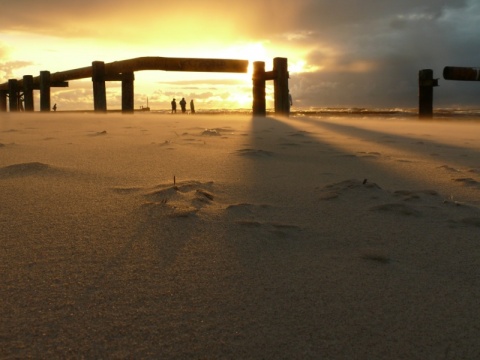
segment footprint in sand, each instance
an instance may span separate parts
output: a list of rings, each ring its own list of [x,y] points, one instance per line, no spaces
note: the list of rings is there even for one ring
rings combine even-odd
[[[296,147],[301,146],[301,144],[289,142],[284,142],[286,143],[279,143],[278,145],[282,147]]]
[[[281,238],[286,238],[302,230],[303,229],[299,226],[291,224],[272,222],[265,222],[254,220],[244,220],[240,219],[235,221],[236,224],[241,226],[241,227],[259,230],[260,231],[265,231],[274,235]]]
[[[480,188],[480,182],[472,178],[458,178],[456,179],[452,179],[456,182],[463,184],[464,186],[475,187]]]
[[[381,153],[377,152],[359,152],[357,153],[361,155],[359,156],[365,159],[378,159],[381,155]]]
[[[211,190],[213,186],[213,182],[202,183],[197,181],[187,181],[172,185],[160,185],[155,190],[143,195],[148,200],[144,205],[152,215],[173,218],[185,218],[195,216],[202,208],[211,204],[215,197]]]
[[[245,229],[253,229],[257,232],[261,232],[265,231],[281,238],[287,238],[302,230],[301,227],[293,224],[271,221],[258,220],[269,216],[273,208],[271,205],[263,204],[258,205],[247,203],[242,203],[240,204],[235,204],[227,206],[226,211],[228,216],[233,218],[234,223]]]
[[[460,172],[460,170],[459,170],[447,165],[443,165],[438,167],[437,168],[437,169],[441,169],[449,172]]]
[[[376,197],[376,192],[381,189],[378,185],[365,179],[363,181],[355,179],[351,179],[340,182],[327,185],[320,189],[320,200],[332,200],[340,197],[341,195],[353,190],[355,191],[368,192],[368,195]]]
[[[115,187],[111,188],[112,191],[119,194],[127,194],[136,193],[142,190],[140,187]]]
[[[362,258],[361,259],[376,263],[385,265],[390,263],[393,261],[392,260],[389,256],[382,252],[378,251],[369,251],[360,256]]]
[[[96,132],[89,134],[87,135],[93,137],[99,136],[102,136],[107,135],[107,131],[105,129],[104,131]]]
[[[255,149],[247,148],[245,149],[241,149],[236,151],[236,154],[241,156],[252,157],[261,158],[265,158],[273,156],[273,152],[268,151],[259,149]]]
[[[411,191],[407,190],[398,190],[393,192],[393,195],[397,197],[401,197],[403,201],[416,201],[424,199],[425,196],[431,197],[434,196],[439,196],[439,194],[437,191],[433,190]]]
[[[388,204],[384,204],[371,207],[370,210],[373,211],[383,212],[402,215],[409,216],[414,216],[418,217],[422,215],[422,213],[414,208],[405,204],[399,203],[386,203]]]
[[[468,218],[459,219],[461,220],[455,222],[456,225],[459,226],[463,226],[480,227],[480,217],[466,217]]]
[[[251,214],[271,207],[270,205],[264,204],[257,205],[248,203],[239,203],[241,204],[236,204],[228,205],[226,209],[227,211],[236,215],[238,215]]]

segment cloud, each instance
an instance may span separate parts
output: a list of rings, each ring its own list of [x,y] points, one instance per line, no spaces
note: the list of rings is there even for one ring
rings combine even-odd
[[[12,79],[16,77],[13,75],[16,70],[21,69],[28,66],[32,64],[32,62],[26,61],[7,61],[3,62],[0,62],[0,83],[4,83],[10,79]]]
[[[309,72],[292,74],[291,88],[298,102],[306,106],[323,105],[354,105],[371,104],[379,106],[416,106],[417,82],[418,70],[432,68],[436,77],[441,77],[443,67],[448,65],[469,66],[480,66],[480,40],[477,29],[480,18],[480,3],[476,0],[403,0],[365,1],[349,0],[336,1],[326,0],[245,0],[241,1],[207,0],[200,1],[182,0],[171,1],[129,0],[83,0],[61,1],[15,0],[0,11],[0,40],[3,33],[45,34],[53,37],[72,40],[87,39],[92,42],[109,43],[132,50],[136,46],[165,53],[185,52],[203,50],[207,55],[234,42],[262,43],[278,56],[288,57],[291,64],[302,61]],[[442,104],[455,103],[473,104],[478,101],[474,86],[441,81],[440,88],[435,90]],[[5,47],[0,47],[0,59],[6,56]],[[191,82],[191,86],[200,87],[201,82]],[[2,72],[14,70],[5,65]],[[243,53],[239,50],[238,57],[242,58]]]

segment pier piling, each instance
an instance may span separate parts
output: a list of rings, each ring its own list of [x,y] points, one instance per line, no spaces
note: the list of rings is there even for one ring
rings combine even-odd
[[[6,112],[7,110],[7,97],[8,91],[2,90],[0,90],[0,112]]]
[[[93,61],[92,64],[92,78],[93,86],[94,108],[94,112],[106,112],[107,110],[106,92],[105,77],[105,63],[100,61]]]
[[[274,93],[275,109],[275,113],[279,115],[289,116],[290,109],[288,80],[289,76],[288,67],[288,63],[286,58],[274,58],[274,63],[273,70],[275,74],[274,85]]]
[[[49,112],[51,107],[51,96],[50,92],[51,84],[50,85],[51,79],[51,75],[49,71],[41,71],[39,80],[40,82],[39,88],[40,90],[40,111],[45,112]]]
[[[253,103],[252,108],[253,112],[253,116],[266,116],[266,91],[265,68],[265,62],[258,61],[253,63],[253,90],[252,88],[253,96]]]
[[[24,76],[23,77],[23,85],[24,99],[25,111],[28,112],[33,112],[34,110],[34,100],[33,93],[34,87],[33,76],[31,75],[26,75]]]
[[[122,74],[122,113],[134,113],[134,72],[128,72]]]
[[[8,91],[9,101],[9,108],[11,112],[15,112],[19,111],[18,90],[18,81],[15,79],[10,79],[11,80],[8,80],[9,93]]]
[[[433,87],[438,86],[438,79],[433,78],[433,69],[424,69],[419,71],[418,79],[419,87],[419,118],[431,118],[433,115]]]
[[[122,112],[131,114],[134,110],[134,71],[153,70],[192,72],[220,72],[247,73],[248,67],[248,60],[220,59],[179,58],[151,57],[142,57],[112,62],[107,64],[101,61],[93,61],[92,66],[53,73],[42,70],[37,78],[26,74],[21,80],[12,79],[7,83],[0,84],[0,111],[7,111],[7,96],[9,99],[10,111],[19,111],[21,107],[20,95],[23,95],[26,111],[34,111],[33,90],[40,89],[40,111],[51,111],[51,87],[68,87],[68,81],[92,77],[94,112],[107,112],[106,81],[122,81]],[[290,108],[288,84],[289,76],[287,58],[274,58],[273,71],[265,72],[265,62],[255,62],[253,77],[253,115],[266,116],[266,80],[274,80],[275,114],[288,116]]]

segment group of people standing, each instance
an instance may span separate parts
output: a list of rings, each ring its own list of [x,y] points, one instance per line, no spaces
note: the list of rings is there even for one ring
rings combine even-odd
[[[187,112],[186,107],[187,103],[184,97],[179,102],[179,104],[181,108],[182,113],[186,113]],[[171,114],[176,113],[177,104],[176,103],[176,99],[174,98],[171,102]],[[193,98],[190,102],[190,113],[193,114],[195,113],[195,108]]]

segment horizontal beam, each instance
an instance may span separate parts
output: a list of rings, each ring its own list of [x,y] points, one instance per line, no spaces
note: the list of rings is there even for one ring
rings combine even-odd
[[[188,58],[145,57],[137,58],[109,63],[105,64],[105,71],[107,75],[126,72],[130,72],[146,70],[183,71],[190,72],[219,72],[242,73],[246,73],[248,66],[248,60],[218,59]]]
[[[443,76],[445,80],[471,81],[480,81],[480,68],[476,67],[460,67],[446,66],[443,72]]]
[[[248,66],[248,60],[220,59],[188,58],[145,57],[130,59],[105,64],[105,75],[116,79],[115,76],[122,73],[150,70],[177,71],[194,72],[218,72],[241,73],[246,73]],[[67,81],[88,78],[92,78],[92,66],[53,73],[51,73],[51,83],[61,83]],[[8,90],[8,83],[0,84],[0,90]],[[33,77],[34,86],[39,86],[39,77]],[[18,80],[18,85],[23,86],[23,80]]]

